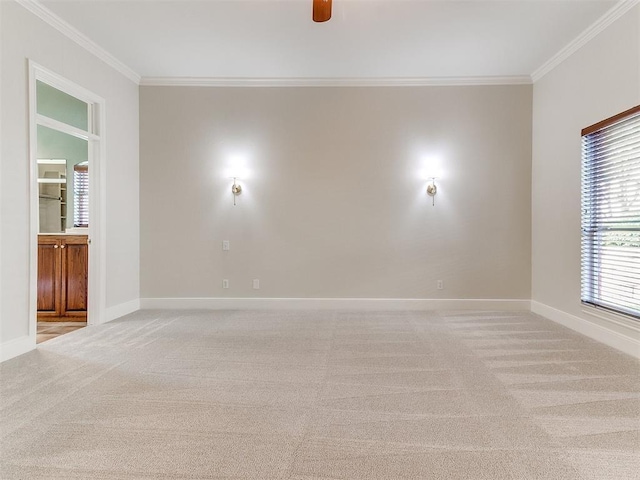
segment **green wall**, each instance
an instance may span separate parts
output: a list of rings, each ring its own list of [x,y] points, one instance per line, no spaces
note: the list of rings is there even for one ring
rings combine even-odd
[[[40,81],[36,82],[37,113],[41,114],[67,124],[84,130],[88,130],[88,105],[84,102]]]

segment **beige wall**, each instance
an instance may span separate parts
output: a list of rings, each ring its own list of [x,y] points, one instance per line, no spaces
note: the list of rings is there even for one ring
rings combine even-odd
[[[580,197],[581,129],[636,105],[640,104],[640,7],[635,7],[535,84],[534,90],[533,142],[532,241],[532,299],[536,302],[615,330],[625,335],[638,334],[618,323],[611,323],[584,313],[580,301]]]
[[[357,88],[242,88],[140,87],[141,195],[141,294],[142,298],[197,297],[457,298],[530,299],[531,179],[531,86],[488,86],[480,87]],[[439,157],[443,172],[434,208],[425,193],[428,158]],[[230,188],[234,157],[244,159],[243,192],[234,208]],[[223,253],[220,242],[230,239],[232,250]],[[222,290],[221,279],[229,278],[231,289]],[[253,290],[250,282],[260,278],[261,290]],[[436,290],[436,280],[443,279],[445,290]]]
[[[106,258],[107,262],[106,283],[106,299],[108,308],[139,298],[139,190],[138,157],[138,89],[136,85],[17,4],[11,1],[0,1],[1,41],[1,180],[0,197],[2,213],[1,234],[1,274],[0,347],[7,342],[25,337],[29,332],[29,185],[28,83],[27,62],[28,58],[97,94],[106,100],[107,179]]]

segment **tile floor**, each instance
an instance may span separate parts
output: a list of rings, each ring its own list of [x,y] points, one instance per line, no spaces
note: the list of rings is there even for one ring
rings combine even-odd
[[[86,327],[87,323],[85,322],[37,322],[37,344],[41,343],[64,334]]]

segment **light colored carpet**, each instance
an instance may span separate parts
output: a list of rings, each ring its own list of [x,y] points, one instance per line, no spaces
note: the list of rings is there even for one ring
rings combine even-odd
[[[179,312],[143,311],[102,326],[85,328],[47,342],[34,351],[0,365],[0,478],[5,479],[385,479],[638,479],[640,470],[640,362],[532,314],[461,312]]]

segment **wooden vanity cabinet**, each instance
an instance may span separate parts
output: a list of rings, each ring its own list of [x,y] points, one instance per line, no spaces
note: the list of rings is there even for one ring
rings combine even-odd
[[[88,255],[88,237],[84,235],[38,235],[38,241],[37,316],[40,321],[86,321],[87,311]]]

